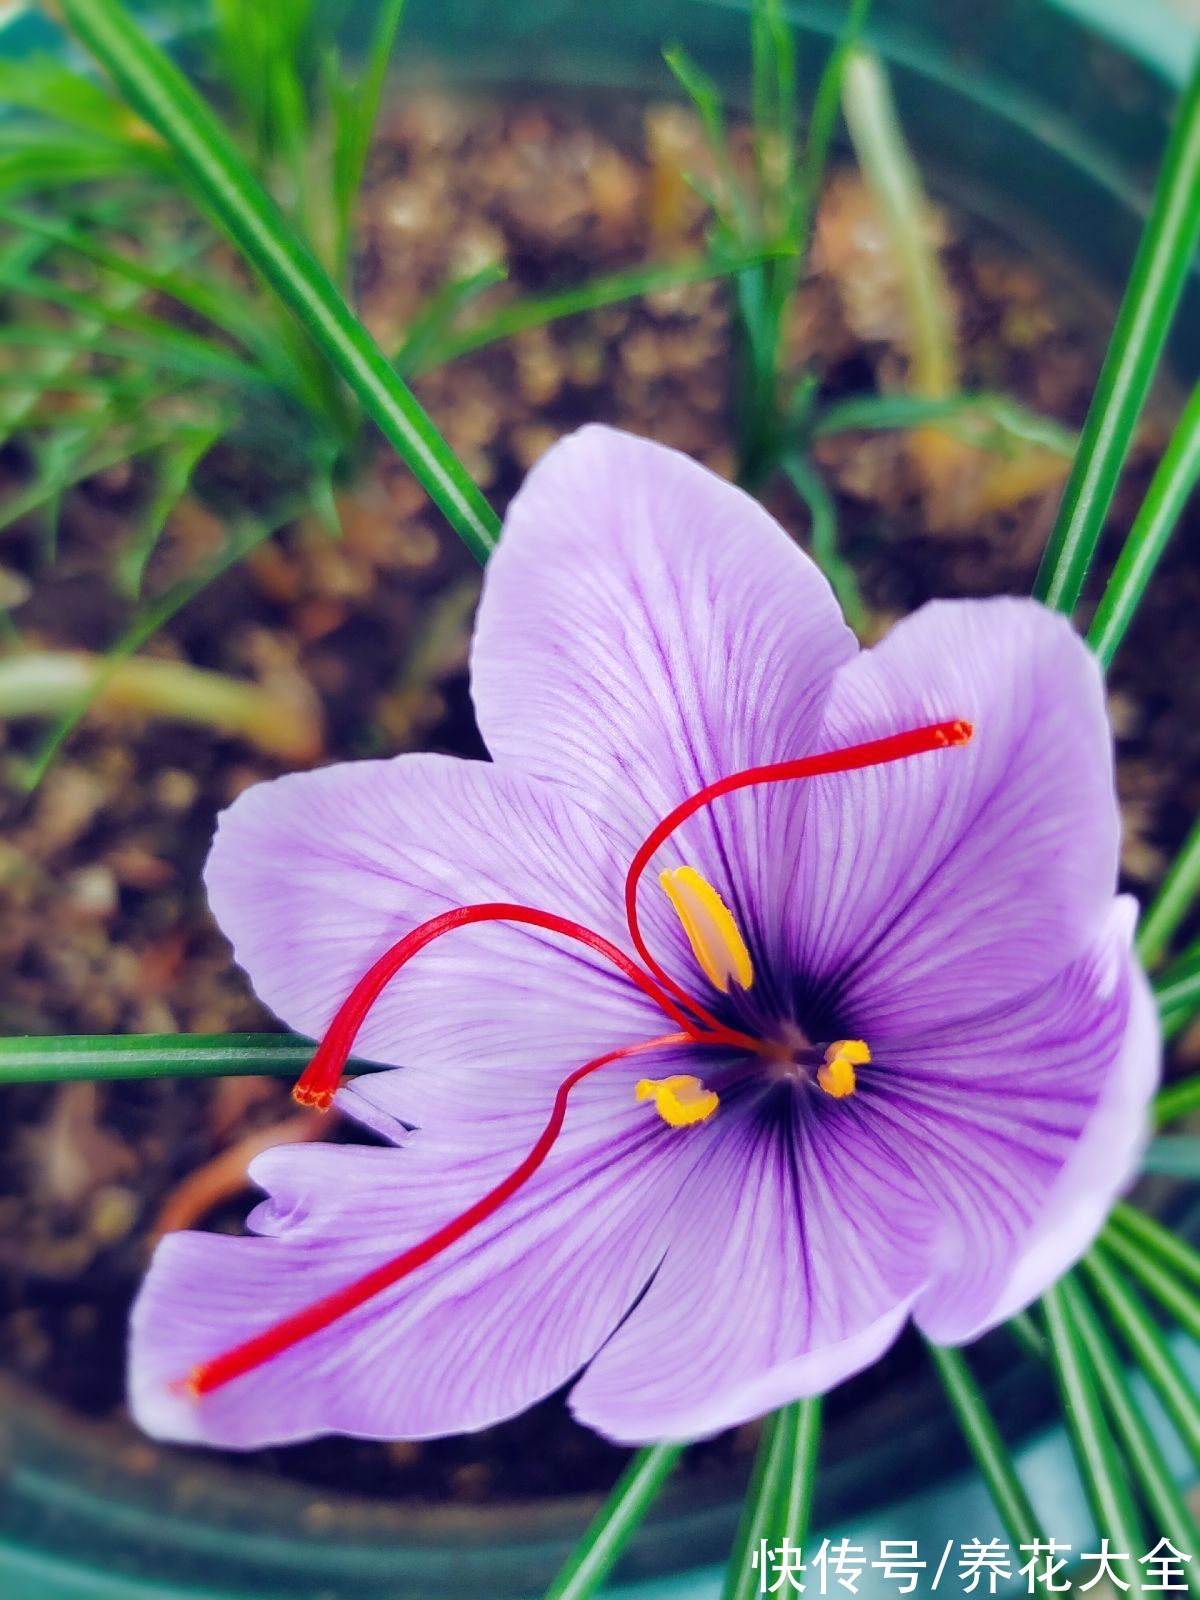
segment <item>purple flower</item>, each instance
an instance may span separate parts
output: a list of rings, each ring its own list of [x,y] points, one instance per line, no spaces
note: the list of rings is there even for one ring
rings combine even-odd
[[[737,490],[668,449],[594,426],[552,449],[515,500],[485,582],[471,664],[475,705],[492,764],[421,754],[333,767],[256,786],[223,815],[206,876],[212,907],[261,997],[292,1027],[316,1037],[343,1010],[321,1062],[347,1048],[402,1069],[357,1077],[337,1103],[387,1143],[269,1150],[252,1168],[265,1193],[245,1238],[179,1233],[160,1244],[132,1320],[131,1391],[136,1417],[155,1435],[247,1447],[323,1432],[416,1439],[488,1426],[569,1382],[579,1420],[622,1442],[703,1435],[834,1384],[879,1356],[910,1317],[935,1341],[964,1342],[1024,1306],[1080,1256],[1137,1166],[1160,1055],[1155,1006],[1130,948],[1134,905],[1115,896],[1119,822],[1100,672],[1067,621],[1024,599],[929,604],[861,653],[820,574],[762,509]],[[649,975],[631,964],[623,892],[629,865],[657,822],[706,785],[746,769],[899,736],[953,718],[973,723],[971,742],[799,781],[760,782],[701,804],[659,847],[637,899]],[[456,908],[494,902],[550,915],[456,925],[386,985],[390,950],[416,927]],[[541,1141],[542,1163],[447,1244],[444,1229],[505,1181]],[[386,1266],[404,1252],[424,1263],[390,1283]]]

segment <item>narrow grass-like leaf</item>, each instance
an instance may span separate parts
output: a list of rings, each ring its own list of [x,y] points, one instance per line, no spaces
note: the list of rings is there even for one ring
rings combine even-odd
[[[960,422],[966,425],[959,436],[978,447],[1008,453],[1017,445],[1035,445],[1071,459],[1078,444],[1078,436],[1054,420],[1033,411],[1003,394],[984,393],[960,393],[939,399],[909,394],[867,395],[837,402],[816,413],[811,424],[812,437],[818,438],[849,431],[907,429],[934,423],[948,424]]]
[[[1159,1326],[1138,1294],[1103,1249],[1093,1249],[1083,1260],[1082,1266],[1107,1314],[1157,1395],[1196,1464],[1200,1469],[1200,1399],[1193,1384],[1183,1371],[1166,1341]]]
[[[221,125],[181,73],[114,0],[63,0],[62,11],[75,33],[115,80],[122,94],[168,144],[236,246],[264,276],[403,458],[468,547],[482,562],[495,546],[498,518],[432,422],[366,330],[360,324],[312,253],[288,226]]]
[[[146,502],[137,512],[132,529],[118,553],[114,566],[117,584],[127,596],[135,599],[140,595],[145,569],[171,514],[187,492],[198,464],[221,436],[226,425],[224,420],[210,428],[197,428],[168,443],[155,457],[153,486]]]
[[[1200,62],[1198,58],[1177,111],[1147,219],[1054,528],[1042,560],[1034,594],[1052,607],[1070,613],[1077,603],[1104,526],[1112,498],[1200,240]]]
[[[547,1591],[544,1600],[588,1600],[599,1592],[613,1566],[660,1491],[682,1452],[683,1445],[660,1444],[636,1452],[608,1499],[585,1533],[563,1569]]]
[[[1136,941],[1138,954],[1145,965],[1154,966],[1164,955],[1176,931],[1187,916],[1200,895],[1200,816],[1194,823],[1183,845],[1170,866],[1150,906],[1142,915]]]
[[[381,101],[388,68],[407,0],[383,0],[379,8],[363,71],[342,114],[338,119],[333,162],[333,195],[336,221],[335,272],[340,282],[346,273],[352,239],[353,213],[363,178],[371,140]]]
[[[1200,385],[1193,391],[1139,509],[1103,595],[1088,634],[1088,642],[1105,667],[1109,666],[1166,548],[1168,542],[1200,478]]]
[[[450,277],[428,298],[408,324],[403,341],[393,358],[400,371],[413,373],[423,370],[436,363],[426,357],[437,339],[449,337],[454,320],[479,294],[506,281],[508,274],[503,262],[493,261],[480,268],[457,277]]]
[[[517,299],[471,326],[431,336],[414,360],[407,341],[398,360],[405,371],[423,372],[486,346],[568,317],[686,285],[734,276],[773,258],[780,252],[760,249],[734,258],[718,253],[691,261],[657,264],[620,271],[561,291]]]
[[[299,1073],[310,1061],[315,1043],[296,1035],[235,1033],[216,1035],[179,1034],[122,1036],[98,1035],[0,1038],[0,1085],[8,1084],[173,1077],[200,1077]],[[380,1070],[368,1063],[354,1062],[351,1071]]]
[[[1010,1539],[1016,1548],[1043,1539],[1038,1520],[1010,1453],[1001,1436],[997,1425],[961,1351],[930,1345],[929,1353],[943,1383],[949,1401]]]
[[[1197,1530],[1159,1444],[1143,1416],[1130,1389],[1119,1358],[1087,1296],[1072,1274],[1062,1282],[1062,1295],[1083,1355],[1151,1516],[1154,1535],[1167,1537],[1177,1549],[1191,1553],[1198,1548]],[[1194,1600],[1200,1600],[1200,1571],[1188,1567],[1186,1585]],[[1126,1547],[1126,1552],[1135,1564],[1141,1551]]]
[[[1156,1218],[1126,1202],[1121,1202],[1114,1208],[1103,1236],[1107,1243],[1115,1230],[1132,1241],[1144,1252],[1154,1257],[1180,1278],[1190,1282],[1200,1291],[1200,1253],[1174,1230],[1167,1227]]]
[[[1114,1549],[1132,1557],[1128,1571],[1132,1595],[1144,1593],[1135,1555],[1147,1549],[1122,1457],[1115,1445],[1097,1394],[1096,1378],[1082,1341],[1068,1292],[1068,1280],[1063,1280],[1045,1294],[1042,1303],[1068,1431],[1100,1536],[1111,1539]]]
[[[296,508],[271,519],[248,518],[230,535],[225,549],[197,573],[180,581],[136,616],[105,656],[103,669],[95,675],[55,724],[22,775],[23,785],[31,791],[40,783],[61,746],[105,689],[119,666],[161,628],[169,619],[220,575],[238,562],[293,514]]]
[[[761,1549],[776,1550],[786,1538],[792,1547],[802,1547],[807,1536],[821,1427],[821,1400],[816,1398],[787,1405],[766,1418],[750,1485],[727,1568],[721,1600],[747,1600],[766,1591],[769,1576],[755,1560]]]
[[[1181,1010],[1200,1011],[1200,948],[1187,951],[1155,981],[1154,990],[1160,1013],[1164,1015]]]
[[[186,359],[194,371],[241,384],[260,385],[266,381],[259,368],[182,327],[127,304],[107,301],[100,296],[75,290],[46,276],[0,270],[0,287],[70,310],[103,327],[111,327],[135,335],[143,344],[172,357]]]
[[[829,150],[841,105],[846,59],[859,43],[869,15],[871,0],[851,0],[843,30],[822,71],[814,98],[801,173],[802,212],[798,220],[797,246],[806,248],[823,185]]]
[[[1103,1249],[1116,1258],[1122,1265],[1155,1300],[1174,1317],[1180,1326],[1194,1339],[1200,1340],[1200,1298],[1159,1256],[1147,1252],[1137,1240],[1110,1226],[1103,1235]]]
[[[839,545],[836,507],[832,495],[817,470],[803,456],[791,455],[783,463],[786,476],[809,510],[811,522],[810,538],[813,556],[837,594],[848,624],[861,635],[869,617],[853,569],[842,556]]]
[[[1195,1074],[1167,1086],[1159,1092],[1154,1103],[1154,1112],[1157,1125],[1162,1127],[1200,1110],[1200,1074]]]

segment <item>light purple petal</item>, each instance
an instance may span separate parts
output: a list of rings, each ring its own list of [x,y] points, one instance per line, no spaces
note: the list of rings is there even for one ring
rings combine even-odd
[[[1101,1228],[1115,1202],[1135,1178],[1150,1129],[1150,1103],[1159,1078],[1161,1043],[1157,1011],[1147,980],[1129,946],[1136,906],[1119,901],[1097,946],[1031,997],[916,1046],[888,1053],[886,1098],[898,1106],[892,1126],[917,1167],[929,1163],[927,1183],[949,1222],[947,1267],[919,1301],[914,1313],[927,1335],[943,1343],[964,1343],[1026,1306],[1082,1256]]]
[[[971,1015],[1035,987],[1089,946],[1106,917],[1115,890],[1119,825],[1113,778],[1112,746],[1098,664],[1066,620],[1029,600],[932,603],[896,626],[882,643],[839,671],[827,705],[821,741],[827,749],[959,716],[974,722],[971,744],[812,783],[798,867],[788,898],[793,963],[821,1008],[832,1011],[845,1032],[861,1033],[873,1049],[919,1035],[924,1025]]]
[[[571,1406],[579,1420],[622,1443],[703,1436],[828,1388],[869,1364],[894,1340],[925,1280],[935,1222],[896,1153],[873,1139],[850,1103],[823,1106],[776,1101],[749,1112],[723,1107],[714,1120],[714,1143],[675,1202],[665,1259],[644,1297],[572,1391]]]
[[[452,907],[487,901],[517,901],[577,919],[619,942],[625,941],[620,892],[626,862],[600,822],[547,784],[485,763],[416,754],[389,761],[365,761],[279,779],[250,788],[221,818],[205,876],[212,908],[260,997],[292,1028],[317,1037],[357,980],[383,951],[419,923]],[[386,990],[362,1028],[356,1052],[370,1060],[495,1073],[518,1096],[524,1083],[540,1108],[547,1105],[548,1082],[606,1050],[671,1029],[664,1014],[603,959],[572,942],[525,927],[495,924],[457,929],[420,953]]]
[[[491,1123],[471,1123],[472,1105],[464,1100],[458,1143],[417,1133],[400,1150],[321,1146],[273,1150],[256,1161],[252,1176],[273,1195],[250,1219],[265,1237],[239,1239],[195,1233],[172,1234],[159,1245],[133,1314],[130,1365],[130,1400],[139,1425],[158,1437],[250,1448],[333,1431],[378,1438],[418,1438],[479,1429],[518,1412],[565,1383],[617,1326],[662,1258],[659,1224],[702,1147],[634,1102],[629,1083],[580,1087],[584,1110],[537,1175],[487,1222],[425,1267],[340,1321],[198,1401],[177,1388],[191,1369],[423,1239],[487,1192],[526,1151],[497,1145]]]
[[[698,788],[733,771],[812,750],[831,676],[858,649],[824,578],[767,513],[748,496],[674,450],[594,425],[557,444],[532,471],[510,509],[499,546],[487,570],[473,649],[472,691],[482,731],[493,756],[572,787],[626,837],[630,853],[660,817]],[[775,931],[755,925],[761,890],[775,872],[798,804],[793,793],[776,789],[723,800],[718,810],[691,821],[659,865],[687,861],[706,874],[725,896],[754,945],[775,939]],[[659,897],[656,884],[642,894],[643,903]]]

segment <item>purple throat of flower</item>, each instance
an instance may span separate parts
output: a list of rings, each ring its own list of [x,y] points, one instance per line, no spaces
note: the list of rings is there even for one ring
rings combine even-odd
[[[481,903],[448,910],[418,926],[389,948],[364,974],[341,1005],[292,1094],[299,1104],[328,1111],[362,1024],[387,985],[420,950],[456,928],[492,921],[526,925],[579,942],[611,963],[654,1002],[674,1026],[672,1031],[606,1052],[569,1073],[558,1086],[545,1128],[521,1162],[487,1194],[425,1239],[349,1283],[195,1367],[174,1386],[199,1401],[345,1317],[461,1240],[511,1198],[544,1163],[563,1128],[570,1092],[585,1078],[617,1061],[676,1044],[730,1048],[779,1062],[796,1059],[790,1048],[723,1024],[669,975],[651,953],[638,923],[638,885],[654,855],[685,821],[721,797],[755,786],[851,772],[970,742],[973,724],[956,718],[830,752],[754,767],[722,778],[695,792],[664,817],[641,844],[629,865],[624,886],[625,916],[637,961],[600,934],[568,918],[520,904]],[[754,978],[750,958],[734,920],[718,894],[692,868],[682,866],[660,875],[702,968],[717,989],[727,991],[732,981],[747,989]],[[653,1099],[665,1122],[677,1127],[704,1121],[717,1109],[718,1097],[694,1077],[683,1075],[637,1083],[637,1099]],[[805,1046],[818,1086],[837,1100],[855,1091],[855,1067],[871,1061],[865,1041],[839,1040],[824,1048]]]

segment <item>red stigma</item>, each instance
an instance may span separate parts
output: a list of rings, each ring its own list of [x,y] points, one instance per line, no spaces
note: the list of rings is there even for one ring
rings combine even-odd
[[[654,959],[641,932],[637,910],[637,894],[641,878],[657,850],[684,822],[713,801],[740,790],[772,782],[789,781],[858,770],[969,742],[973,735],[973,724],[965,719],[953,719],[829,752],[759,766],[726,776],[695,792],[664,817],[641,844],[628,869],[624,889],[626,915],[631,939],[642,962],[671,998],[705,1020],[713,1020]]]
[[[424,1240],[348,1284],[196,1367],[174,1387],[198,1399],[255,1369],[351,1313],[443,1252],[490,1216],[515,1193],[541,1166],[561,1133],[570,1091],[582,1080],[606,1065],[656,1048],[691,1041],[691,1032],[676,1032],[612,1050],[574,1070],[559,1085],[546,1127],[522,1162],[484,1197]]]
[[[292,1094],[302,1105],[328,1109],[361,1025],[390,980],[422,949],[454,928],[489,922],[507,922],[534,927],[577,941],[609,961],[657,1005],[680,1031],[612,1050],[574,1070],[559,1084],[546,1126],[530,1151],[513,1171],[480,1200],[424,1240],[348,1284],[198,1366],[172,1387],[198,1399],[246,1374],[340,1320],[442,1253],[495,1212],[540,1169],[562,1130],[570,1091],[587,1076],[611,1063],[655,1048],[682,1043],[725,1046],[758,1053],[765,1048],[760,1041],[725,1025],[691,997],[660,966],[648,950],[637,920],[637,893],[641,877],[657,849],[691,816],[720,797],[757,785],[854,771],[969,742],[973,724],[958,718],[838,750],[757,767],[724,777],[694,793],[661,820],[637,851],[626,875],[624,894],[629,931],[642,966],[607,939],[573,920],[518,904],[497,902],[456,908],[429,919],[386,950],[355,985],[339,1009]]]

